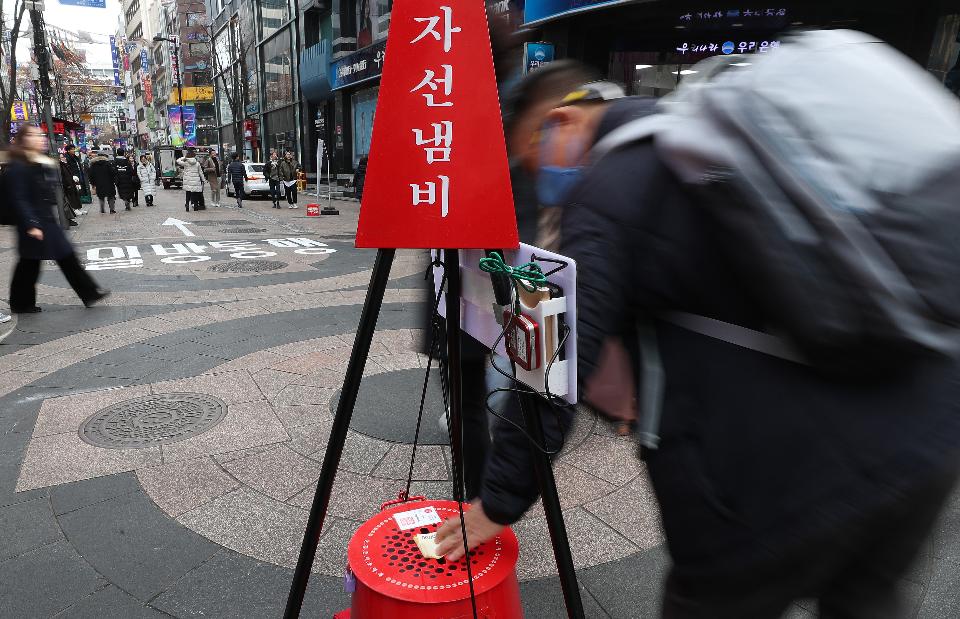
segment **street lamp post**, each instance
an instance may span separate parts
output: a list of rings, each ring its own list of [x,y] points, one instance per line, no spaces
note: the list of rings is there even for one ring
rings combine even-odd
[[[174,44],[174,58],[176,66],[176,73],[175,78],[177,83],[178,97],[180,115],[181,139],[183,136],[183,103],[182,80],[182,75],[180,59],[180,46],[179,37],[165,37],[161,35],[156,35],[152,38],[154,42],[168,42]],[[168,132],[169,130],[169,117],[168,119]]]

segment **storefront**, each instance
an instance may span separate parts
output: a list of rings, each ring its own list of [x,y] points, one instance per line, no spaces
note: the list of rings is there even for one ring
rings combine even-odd
[[[554,44],[557,57],[579,59],[596,69],[600,75],[625,85],[630,94],[661,96],[673,90],[697,62],[712,55],[731,54],[764,54],[779,46],[786,32],[792,28],[850,28],[864,31],[884,39],[935,73],[942,71],[943,57],[956,51],[942,49],[941,39],[956,40],[956,20],[951,21],[948,14],[960,12],[960,8],[947,9],[951,3],[919,3],[900,0],[865,2],[854,0],[815,3],[790,1],[759,5],[694,5],[669,2],[599,2],[587,0],[526,0],[523,21],[526,28],[534,30],[542,41]]]
[[[338,95],[336,100],[342,104],[336,112],[334,148],[341,151],[340,158],[345,167],[352,171],[356,168],[361,158],[369,154],[373,123],[378,99],[380,77],[385,56],[386,40],[382,41],[332,63],[330,69],[331,90]]]

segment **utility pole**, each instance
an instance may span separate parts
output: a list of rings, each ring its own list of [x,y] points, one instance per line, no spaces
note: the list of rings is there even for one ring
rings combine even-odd
[[[43,0],[24,0],[30,15],[34,38],[34,54],[37,61],[39,74],[38,79],[39,88],[37,94],[42,105],[44,122],[46,123],[50,155],[57,160],[51,104],[52,92],[49,73],[50,69],[50,55],[46,40],[45,24],[43,18]],[[64,210],[64,199],[62,189],[62,183],[57,183],[56,189],[57,201],[57,215],[60,226],[65,229],[69,227]],[[57,172],[59,179],[59,166]]]

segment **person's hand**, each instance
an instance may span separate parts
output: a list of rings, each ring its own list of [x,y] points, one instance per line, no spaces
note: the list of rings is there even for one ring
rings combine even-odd
[[[43,241],[43,231],[39,228],[34,227],[27,230],[26,233],[29,236],[39,241]]]
[[[464,512],[464,519],[468,543],[471,550],[494,537],[501,532],[504,526],[489,519],[483,510],[482,503],[478,500],[473,503],[472,508]],[[455,517],[445,521],[439,528],[437,532],[437,553],[449,561],[457,561],[465,555],[460,518]]]

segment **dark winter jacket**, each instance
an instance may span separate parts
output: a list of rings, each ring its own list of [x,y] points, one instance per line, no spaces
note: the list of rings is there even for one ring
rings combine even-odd
[[[5,188],[17,218],[18,240],[18,253],[21,258],[42,260],[47,259],[54,260],[63,258],[73,253],[73,249],[60,226],[57,214],[57,186],[60,182],[58,175],[58,162],[43,156],[28,162],[16,159],[9,163],[5,172]],[[40,228],[43,232],[43,241],[35,239],[25,233],[32,228]]]
[[[103,156],[97,156],[90,162],[89,175],[90,181],[99,197],[116,197],[115,175],[115,171],[110,159]]]
[[[669,311],[688,312],[759,330],[773,318],[762,316],[723,252],[719,230],[659,161],[651,143],[640,143],[612,152],[587,172],[569,197],[562,220],[562,253],[576,260],[578,271],[578,346],[581,383],[596,369],[602,342],[608,334],[640,320],[652,321],[666,378],[660,447],[646,452],[647,465],[661,508],[670,550],[680,574],[701,575],[721,570],[729,577],[795,552],[827,555],[851,533],[862,529],[864,515],[896,503],[908,491],[956,474],[960,444],[960,383],[956,361],[921,361],[881,377],[846,379],[694,333],[657,319]],[[629,98],[611,105],[600,124],[598,138],[630,119],[650,112],[651,103]]]
[[[114,158],[112,165],[115,171],[115,183],[117,191],[117,195],[124,200],[128,200],[133,198],[139,184],[139,180],[136,175],[136,171],[130,160],[123,156],[119,156]]]
[[[264,176],[270,181],[279,182],[282,180],[280,174],[279,160],[275,161],[269,159],[264,166]]]
[[[280,159],[277,165],[281,180],[287,182],[296,180],[297,176],[298,165],[295,160]]]
[[[232,161],[227,167],[227,176],[234,185],[240,185],[245,181],[246,169],[244,164],[238,161]]]

